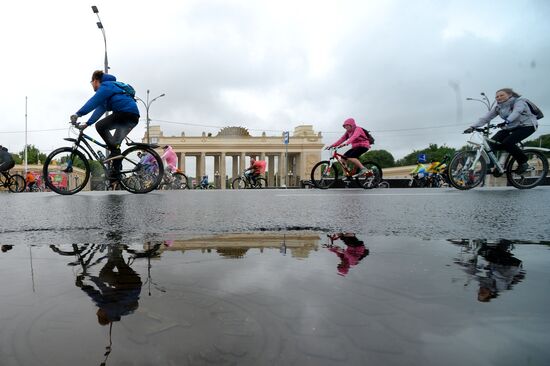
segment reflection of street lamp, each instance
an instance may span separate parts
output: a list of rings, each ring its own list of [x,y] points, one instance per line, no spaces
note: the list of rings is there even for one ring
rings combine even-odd
[[[99,21],[96,23],[98,28],[101,30],[104,40],[105,51],[104,62],[104,72],[107,73],[109,68],[108,63],[107,50],[106,33],[100,18],[98,8],[95,6],[91,7],[94,13],[96,14]]]
[[[149,108],[154,101],[160,98],[165,96],[165,94],[164,93],[154,98],[150,101],[149,100],[149,95],[150,91],[148,88],[147,93],[146,103],[145,101],[144,101],[140,98],[136,96],[136,100],[142,102],[146,109],[146,129],[147,143],[150,143],[150,133],[149,135],[150,127]]]
[[[217,188],[221,189],[221,185],[222,183],[220,177],[220,175],[218,171],[215,171],[214,175],[215,179],[215,183],[216,187]]]

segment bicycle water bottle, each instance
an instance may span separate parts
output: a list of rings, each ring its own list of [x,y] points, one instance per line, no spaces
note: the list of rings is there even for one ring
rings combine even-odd
[[[98,150],[97,153],[101,160],[104,160],[105,158],[105,157],[101,150]]]

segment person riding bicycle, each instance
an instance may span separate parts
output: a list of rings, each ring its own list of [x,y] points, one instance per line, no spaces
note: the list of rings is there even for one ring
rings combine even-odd
[[[12,156],[8,151],[8,149],[0,145],[0,172],[6,172],[8,171],[15,166],[15,162]]]
[[[250,165],[246,170],[244,174],[252,183],[254,186],[256,183],[256,179],[261,175],[265,173],[266,167],[266,161],[262,160],[256,160],[255,158],[251,158],[250,161]]]
[[[205,189],[207,189],[209,184],[208,177],[208,175],[204,175],[201,180],[199,184],[199,186]]]
[[[369,254],[369,249],[365,247],[364,242],[357,238],[356,233],[345,233],[339,232],[328,236],[330,240],[330,244],[325,246],[330,251],[334,253],[339,257],[341,261],[337,266],[337,271],[339,275],[344,276],[348,274],[351,267],[356,265]],[[346,246],[345,249],[339,246],[334,245],[334,241],[339,239],[342,240]]]
[[[78,118],[94,111],[89,120],[85,123],[78,125],[79,129],[83,130],[95,123],[102,115],[108,111],[114,112],[96,123],[96,129],[98,133],[104,140],[110,152],[106,159],[112,159],[114,176],[122,169],[122,158],[120,145],[124,139],[129,133],[138,123],[140,115],[138,107],[133,95],[122,87],[123,83],[118,83],[115,76],[107,74],[100,70],[96,70],[92,75],[91,83],[95,94],[74,114],[70,118],[72,123],[76,123]],[[111,135],[111,130],[115,131]]]
[[[496,126],[503,128],[490,138],[496,142],[489,142],[491,149],[496,150],[504,150],[511,154],[516,160],[518,165],[515,173],[520,174],[529,169],[528,158],[516,144],[534,133],[538,125],[537,119],[524,99],[511,88],[503,88],[496,91],[496,105],[489,112],[470,127],[463,132],[470,133],[476,128],[490,123],[496,116],[500,116],[504,121]]]
[[[370,143],[363,129],[357,126],[353,118],[349,118],[344,121],[343,126],[346,131],[342,137],[334,143],[326,148],[327,149],[337,147],[342,147],[351,144],[352,148],[345,152],[343,155],[347,160],[355,165],[359,169],[358,173],[353,176],[355,178],[367,173],[368,169],[364,167],[358,158],[370,149]]]
[[[176,171],[177,169],[177,165],[178,159],[176,154],[173,150],[172,146],[166,144],[163,148],[164,152],[162,156],[161,155],[162,160],[166,162],[166,170],[172,173]]]
[[[31,192],[36,184],[36,179],[34,175],[31,171],[28,171],[26,175],[26,183],[29,190]]]

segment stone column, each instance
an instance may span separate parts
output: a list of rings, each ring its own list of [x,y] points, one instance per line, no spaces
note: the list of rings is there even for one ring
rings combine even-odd
[[[238,157],[237,155],[233,155],[232,158],[232,176],[231,178],[232,180],[236,178],[239,174]]]
[[[185,175],[185,162],[186,154],[184,153],[179,153],[178,159],[179,167],[183,172]]]
[[[199,179],[206,174],[205,173],[205,160],[206,154],[203,152],[201,152],[200,155],[200,174]]]
[[[278,172],[279,180],[278,184],[280,188],[281,187],[286,184],[285,169],[285,154],[284,152],[279,155],[278,162]]]
[[[200,165],[201,163],[201,157],[202,156],[198,155],[196,157],[195,155],[196,162],[195,166],[196,166],[195,172],[195,176],[196,184],[197,184],[200,182],[201,176],[200,177],[201,169]],[[190,187],[193,188],[195,187]]]
[[[275,165],[275,156],[271,155],[269,155],[268,158],[268,165],[269,173],[267,178],[268,184],[268,186],[273,187],[276,185],[274,181]]]
[[[240,155],[239,173],[242,173],[247,167],[245,158],[246,156],[245,152],[242,152]]]
[[[219,170],[221,186],[221,189],[224,190],[226,189],[226,153],[222,151],[220,158]]]

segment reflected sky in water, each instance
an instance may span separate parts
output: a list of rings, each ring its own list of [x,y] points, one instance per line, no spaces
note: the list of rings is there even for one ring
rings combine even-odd
[[[502,240],[423,240],[414,238],[368,237],[359,233],[267,233],[263,232],[197,237],[175,237],[141,243],[127,243],[113,232],[107,235],[107,243],[49,244],[32,246],[3,244],[0,254],[0,271],[3,281],[0,291],[1,365],[101,365],[162,365],[228,365],[294,364],[307,365],[489,365],[544,364],[550,355],[547,331],[550,325],[550,298],[547,290],[550,280],[549,243],[525,243]]]

